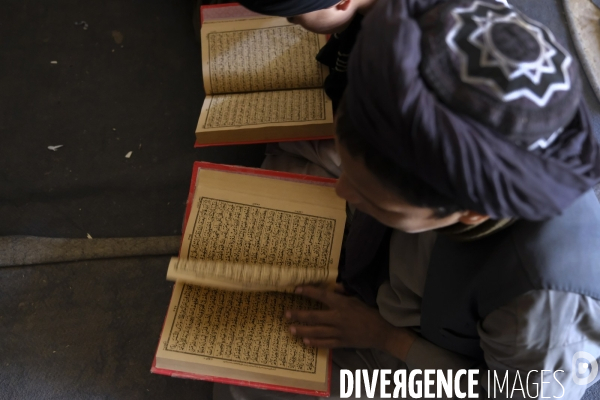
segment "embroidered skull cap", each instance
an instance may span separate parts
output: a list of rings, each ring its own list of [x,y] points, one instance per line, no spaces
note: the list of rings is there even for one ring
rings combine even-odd
[[[529,18],[513,7],[500,1],[472,0],[459,0],[440,4],[422,15],[419,22],[422,32],[422,49],[421,75],[432,91],[450,108],[467,115],[521,146],[544,145],[539,140],[551,142],[573,118],[578,108],[581,95],[581,87],[578,66],[575,60],[556,39],[550,30],[542,24]]]

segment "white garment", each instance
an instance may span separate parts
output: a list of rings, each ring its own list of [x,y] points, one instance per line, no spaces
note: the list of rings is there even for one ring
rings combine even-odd
[[[390,279],[379,288],[377,300],[380,312],[384,318],[394,326],[405,327],[420,327],[420,321],[421,299],[422,299],[427,270],[426,268],[408,268],[390,268]],[[419,234],[410,234],[394,230],[390,240],[390,266],[427,266],[437,234],[432,231]]]
[[[297,173],[301,174],[334,178],[340,177],[340,169],[341,161],[336,149],[334,140],[314,140],[312,141],[296,141],[271,144],[267,146],[266,157],[261,168],[272,170]]]

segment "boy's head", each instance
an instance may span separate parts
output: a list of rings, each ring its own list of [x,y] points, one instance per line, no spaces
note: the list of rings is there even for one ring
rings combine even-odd
[[[375,0],[309,0],[305,1],[299,0],[240,0],[241,4],[252,11],[262,14],[285,17],[292,23],[300,25],[310,31],[320,33],[335,33],[340,32],[348,26],[355,14],[364,4],[373,2]]]
[[[362,32],[353,50],[348,69],[349,83],[337,117],[337,138],[344,171],[338,186],[338,194],[386,225],[410,232],[439,228],[457,222],[480,223],[488,216],[495,219],[513,217],[540,221],[555,216],[600,180],[600,149],[591,131],[585,106],[580,100],[581,90],[576,63],[544,26],[527,18],[514,9],[493,1],[453,0],[429,9],[420,10],[417,2],[406,0],[380,0],[363,22]]]
[[[485,215],[463,209],[452,199],[440,194],[414,174],[400,167],[393,161],[383,156],[357,133],[344,115],[345,106],[343,101],[337,113],[337,132],[336,143],[343,167],[343,171],[336,185],[336,193],[359,210],[372,216],[385,225],[410,233],[415,233],[444,227],[460,222],[469,225],[478,224],[490,218]]]

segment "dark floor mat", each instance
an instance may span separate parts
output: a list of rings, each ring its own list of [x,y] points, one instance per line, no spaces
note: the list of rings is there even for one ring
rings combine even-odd
[[[51,2],[7,0],[0,5],[0,167],[0,235],[17,234],[60,237],[98,237],[171,235],[179,233],[194,159],[257,167],[263,158],[264,145],[194,149],[194,132],[203,98],[199,45],[196,41],[192,24],[195,1],[187,0],[133,1],[109,0],[98,2],[59,0]],[[48,146],[63,145],[54,152]]]
[[[60,264],[23,268],[0,268],[0,336],[2,340],[0,347],[0,399],[189,399],[206,400],[211,398],[212,383],[179,379],[149,373],[172,292],[172,283],[164,280],[169,257],[149,257]]]

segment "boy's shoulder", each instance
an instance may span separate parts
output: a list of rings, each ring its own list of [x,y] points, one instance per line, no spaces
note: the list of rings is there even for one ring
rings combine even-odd
[[[516,244],[520,244],[524,247],[532,246],[536,247],[550,245],[556,245],[562,248],[561,243],[568,244],[572,246],[584,246],[596,244],[594,247],[600,251],[600,209],[600,203],[594,192],[591,189],[579,198],[560,215],[546,221],[538,222],[522,221],[516,224],[515,234]]]
[[[524,221],[517,223],[511,233],[512,242],[521,264],[527,273],[534,286],[545,289],[574,292],[600,299],[600,204],[593,191],[589,191],[578,199],[559,216],[543,222],[528,222]]]

